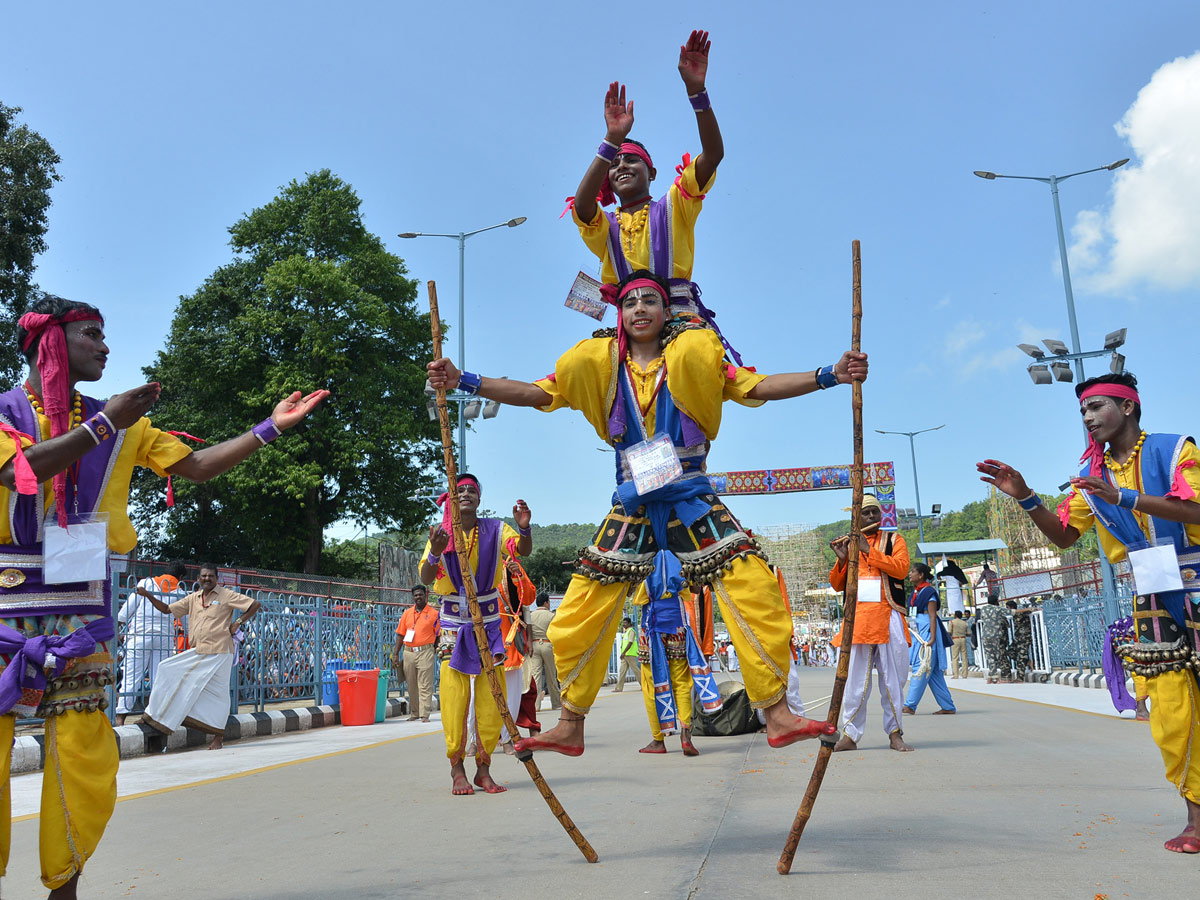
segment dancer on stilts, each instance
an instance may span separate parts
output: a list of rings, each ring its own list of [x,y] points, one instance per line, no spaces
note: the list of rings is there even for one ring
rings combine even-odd
[[[1135,632],[1114,651],[1136,676],[1145,677],[1151,732],[1163,758],[1167,780],[1177,789],[1185,804],[1187,820],[1181,833],[1163,844],[1170,852],[1200,854],[1200,589],[1200,452],[1191,436],[1144,432],[1140,423],[1142,408],[1135,376],[1123,373],[1090,379],[1076,386],[1083,422],[1090,436],[1080,475],[1071,478],[1072,492],[1053,514],[1015,468],[992,458],[976,464],[982,480],[1017,500],[1039,530],[1061,549],[1070,547],[1095,524],[1101,549],[1112,563],[1129,559],[1137,587],[1132,618]],[[1173,566],[1180,571],[1173,584],[1152,584],[1150,578]],[[1152,555],[1151,565],[1145,568],[1143,551]]]
[[[449,359],[436,359],[427,366],[431,384],[438,389],[456,388],[505,403],[550,411],[569,406],[582,412],[600,436],[617,449],[617,490],[613,506],[591,546],[582,551],[572,581],[550,629],[563,686],[563,712],[555,729],[517,743],[517,750],[551,750],[576,757],[584,752],[584,719],[605,678],[608,658],[625,602],[646,578],[652,603],[677,594],[685,583],[711,583],[745,667],[745,685],[753,706],[766,710],[768,741],[773,748],[836,731],[834,725],[795,717],[785,700],[792,621],[761,550],[715,494],[703,467],[711,441],[716,438],[725,399],[753,406],[867,378],[867,355],[848,351],[836,363],[804,373],[765,376],[724,362],[722,345],[715,332],[677,319],[668,325],[669,287],[649,272],[635,272],[616,291],[620,316],[618,337],[583,340],[559,359],[553,374],[533,384],[460,372]],[[708,666],[698,659],[693,669]]]

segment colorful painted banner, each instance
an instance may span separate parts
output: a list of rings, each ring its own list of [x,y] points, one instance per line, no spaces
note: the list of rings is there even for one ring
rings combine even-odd
[[[721,495],[758,494],[844,489],[851,488],[851,471],[853,464],[789,468],[766,470],[754,470],[708,474],[716,492]],[[895,503],[895,478],[893,461],[863,464],[864,486],[871,488],[880,501],[883,513],[882,528],[889,530],[897,529],[897,515]]]

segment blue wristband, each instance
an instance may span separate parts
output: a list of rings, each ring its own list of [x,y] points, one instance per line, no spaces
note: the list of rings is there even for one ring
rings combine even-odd
[[[695,112],[707,111],[711,108],[711,102],[707,90],[704,90],[694,95],[689,95],[689,101]]]
[[[1042,500],[1036,493],[1032,492],[1027,498],[1017,501],[1020,507],[1025,511],[1030,512],[1042,505]]]
[[[828,365],[818,369],[815,373],[816,381],[818,388],[822,390],[837,386],[839,382],[833,365]]]
[[[480,388],[482,379],[480,375],[473,373],[464,371],[460,373],[460,378],[458,386],[459,390],[470,395],[475,395]]]
[[[1138,491],[1127,488],[1120,488],[1119,491],[1120,496],[1117,505],[1122,508],[1131,510],[1135,509],[1137,501],[1140,495]]]

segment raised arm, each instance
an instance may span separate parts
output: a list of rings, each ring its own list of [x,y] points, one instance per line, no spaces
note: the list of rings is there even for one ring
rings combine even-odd
[[[866,353],[846,351],[838,362],[823,374],[823,369],[800,373],[785,373],[768,375],[745,395],[750,399],[766,401],[786,399],[805,395],[821,389],[823,380],[832,386],[831,378],[836,378],[836,383],[845,384],[854,381],[865,382],[868,372],[868,358]]]
[[[1186,524],[1200,524],[1200,503],[1190,500],[1142,493],[1138,493],[1133,508],[1144,514],[1170,521]],[[1070,479],[1072,486],[1078,490],[1094,495],[1113,505],[1118,505],[1122,495],[1119,488],[1100,478],[1079,476]]]
[[[196,451],[176,463],[167,470],[171,475],[178,475],[194,482],[204,482],[225,472],[246,459],[264,443],[257,435],[254,429],[239,436]],[[303,397],[298,390],[277,404],[269,420],[280,433],[292,428],[313,411],[329,394],[329,390],[317,390]],[[267,440],[271,438],[267,427]]]
[[[499,379],[478,376],[481,382],[475,393],[481,397],[513,406],[542,407],[549,405],[553,399],[543,389],[532,383],[509,379]],[[435,389],[441,388],[449,391],[459,387],[462,374],[448,358],[442,358],[426,364],[430,385]]]
[[[39,442],[25,449],[24,454],[38,482],[45,482],[67,468],[97,445],[92,435],[93,428],[81,427],[49,440]],[[129,427],[149,411],[160,395],[161,389],[158,383],[150,383],[116,395],[108,400],[102,413],[88,422],[102,425],[97,421],[102,414],[116,431]],[[15,489],[15,463],[11,458],[0,470],[0,483],[10,490]]]
[[[170,615],[171,611],[169,604],[159,598],[139,585],[136,589],[137,594],[146,599],[160,612]]]
[[[575,198],[575,209],[580,219],[587,224],[593,221],[597,211],[596,197],[608,177],[611,161],[620,145],[628,135],[634,123],[633,101],[625,102],[625,85],[614,81],[609,86],[604,103],[604,114],[606,129],[604,141],[608,146],[601,145],[602,150],[609,158],[602,157],[599,152],[591,161],[576,191]]]
[[[702,187],[708,183],[724,156],[723,141],[717,121],[706,94],[706,81],[710,44],[707,31],[694,30],[680,50],[678,69],[696,113],[697,123],[701,146],[701,152],[695,161],[695,171],[697,182]]]
[[[1034,494],[1019,472],[1003,462],[991,458],[977,464],[977,470],[981,475],[981,480],[992,485],[1002,492],[1019,501],[1027,500]],[[1073,526],[1062,524],[1057,515],[1040,502],[1027,512],[1036,527],[1059,548],[1067,549],[1079,540],[1080,534]]]

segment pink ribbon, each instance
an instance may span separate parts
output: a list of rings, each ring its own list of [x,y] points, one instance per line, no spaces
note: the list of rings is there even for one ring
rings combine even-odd
[[[1185,500],[1190,500],[1196,497],[1196,493],[1184,477],[1183,470],[1195,466],[1195,460],[1185,460],[1178,465],[1175,472],[1171,488],[1164,496]]]

